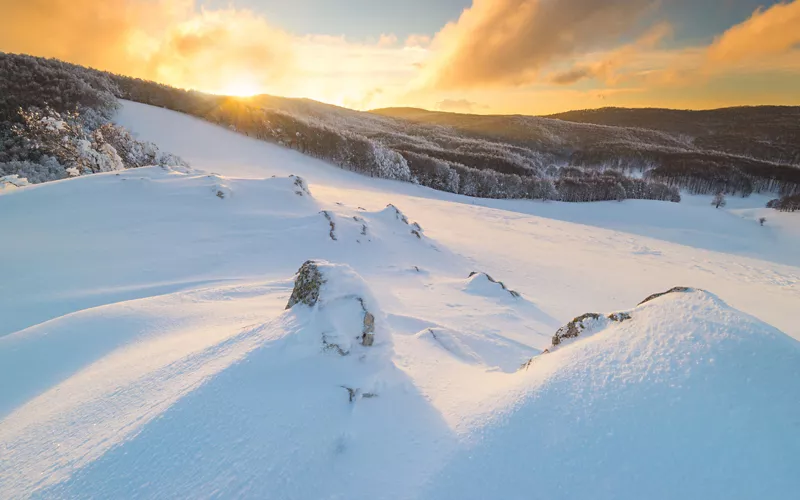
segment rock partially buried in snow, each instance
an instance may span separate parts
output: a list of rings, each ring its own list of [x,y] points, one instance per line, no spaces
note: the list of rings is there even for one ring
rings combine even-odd
[[[301,176],[290,175],[289,178],[294,180],[293,182],[296,189],[295,192],[298,196],[311,195],[310,191],[305,180]]]
[[[520,293],[510,289],[501,281],[496,280],[486,273],[474,271],[469,274],[468,279],[470,280],[469,284],[472,285],[479,286],[479,281],[483,280],[488,282],[492,284],[499,285],[501,289],[509,293],[513,297],[517,298],[521,296]]]
[[[227,184],[225,182],[226,179],[221,176],[215,174],[211,174],[207,176],[214,181],[214,184],[210,187],[215,196],[223,200],[230,197],[232,195],[232,191],[231,187]]]
[[[352,346],[352,340],[357,339],[359,344],[365,347],[371,347],[375,344],[376,318],[368,304],[374,303],[365,283],[349,266],[332,264],[324,261],[313,261],[309,260],[301,266],[296,276],[293,290],[286,309],[290,309],[298,304],[303,304],[310,307],[319,307],[332,314],[330,326],[322,331],[322,341],[326,350],[334,350],[343,355],[349,354]],[[352,336],[353,332],[352,322],[348,317],[353,313],[349,303],[358,303],[357,312],[359,318],[358,335]]]
[[[604,316],[598,313],[587,313],[577,317],[567,324],[559,329],[553,337],[552,342],[553,347],[562,344],[564,340],[576,338],[585,332],[589,333],[605,327],[610,322],[623,322],[632,319],[631,312],[619,312]],[[689,287],[684,287],[680,286],[671,289],[664,292],[653,294],[648,297],[637,305],[637,307],[668,294],[675,293],[685,293],[699,291]]]
[[[293,291],[288,303],[285,309],[289,309],[299,303],[313,307],[319,299],[320,288],[325,282],[323,277],[316,262],[309,260],[304,263],[300,268],[296,276]]]
[[[654,294],[649,296],[637,305],[641,305],[655,299],[671,293],[681,293],[692,292],[696,290],[689,287],[678,286],[680,287],[675,287],[671,289],[664,292]]]
[[[364,309],[364,316],[362,334],[362,345],[367,346],[372,346],[374,342],[375,318],[373,314],[366,310],[366,308],[364,305],[363,300],[359,300],[361,304]]]
[[[566,342],[579,337],[586,337],[598,332],[606,328],[613,323],[622,323],[631,320],[634,316],[632,311],[630,312],[619,312],[606,315],[598,313],[586,313],[577,317],[557,330],[553,336],[551,346],[543,351],[542,354],[546,354],[551,352],[557,348],[563,346]],[[687,287],[675,287],[667,291],[654,294],[649,296],[637,305],[637,307],[666,295],[674,293],[685,293],[703,291]],[[520,367],[526,370],[537,357],[533,357]]]
[[[320,212],[325,218],[329,223],[330,228],[329,232],[329,236],[333,241],[337,241],[337,237],[335,233],[336,224],[333,219],[333,216],[331,212],[326,210]]]
[[[418,239],[422,239],[422,235],[423,231],[422,227],[416,222],[410,223],[406,215],[402,211],[392,204],[388,204],[386,208],[381,212],[387,212],[391,214],[398,220],[409,227],[410,233],[417,237]]]
[[[392,204],[388,204],[387,207],[388,210],[394,213],[395,217],[399,220],[405,224],[409,224],[408,219],[397,207]]]

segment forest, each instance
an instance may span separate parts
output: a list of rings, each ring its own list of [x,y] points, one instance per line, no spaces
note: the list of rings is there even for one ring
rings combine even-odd
[[[698,148],[690,130],[671,125],[660,130],[568,121],[560,118],[463,115],[404,108],[359,112],[309,100],[262,96],[243,98],[212,95],[68,64],[58,60],[0,53],[0,176],[16,175],[34,183],[83,174],[154,164],[183,163],[179,158],[160,152],[155,145],[136,141],[127,131],[111,122],[119,98],[162,107],[194,116],[264,141],[276,143],[365,175],[416,183],[443,191],[479,197],[553,200],[576,202],[634,199],[680,201],[680,189],[695,194],[724,194],[747,196],[755,192],[772,192],[788,199],[800,192],[800,169],[796,165]]]

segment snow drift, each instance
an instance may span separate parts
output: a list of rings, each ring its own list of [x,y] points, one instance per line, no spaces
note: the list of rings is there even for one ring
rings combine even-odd
[[[800,485],[797,476],[790,471],[793,456],[800,451],[800,435],[796,430],[800,399],[800,386],[792,382],[800,377],[800,344],[775,329],[730,307],[713,294],[702,291],[666,294],[628,311],[629,321],[603,321],[605,327],[552,353],[540,355],[519,375],[526,385],[516,405],[481,434],[481,439],[454,457],[422,496],[433,498],[483,498],[494,495],[501,483],[504,497],[581,498],[783,498]]]

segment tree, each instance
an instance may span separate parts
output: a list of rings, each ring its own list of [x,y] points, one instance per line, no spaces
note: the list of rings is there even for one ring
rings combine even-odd
[[[759,222],[761,226],[765,226],[764,225],[767,219],[765,217],[761,217],[760,219],[759,217]]]
[[[720,191],[715,195],[713,199],[711,204],[715,206],[718,209],[722,207],[725,207],[727,203],[723,192]]]

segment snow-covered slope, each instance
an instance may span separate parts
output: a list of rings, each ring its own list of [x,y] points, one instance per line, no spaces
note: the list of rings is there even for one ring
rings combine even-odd
[[[118,119],[147,140],[154,140],[192,163],[193,169],[145,168],[19,188],[0,194],[4,224],[0,256],[5,264],[0,287],[0,379],[11,383],[0,384],[0,498],[489,498],[717,498],[785,498],[800,490],[791,459],[799,453],[800,355],[797,339],[800,268],[797,216],[776,213],[766,228],[758,225],[759,210],[733,204],[730,211],[715,210],[700,198],[689,204],[627,201],[587,205],[477,200],[405,184],[362,177],[313,159],[171,112],[127,102]],[[699,290],[666,295],[629,311],[630,321],[609,322],[552,350],[552,334],[574,316],[589,311],[618,311],[677,284]],[[309,259],[321,260],[326,281],[318,304],[287,307],[297,269]],[[368,310],[374,321],[375,344],[366,347],[357,341]]]

